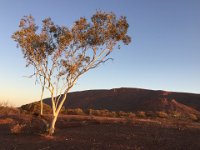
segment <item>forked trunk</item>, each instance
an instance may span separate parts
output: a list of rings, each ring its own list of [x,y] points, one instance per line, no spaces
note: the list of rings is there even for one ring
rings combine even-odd
[[[49,131],[48,129],[48,134],[51,135],[53,135],[55,131],[55,125],[57,120],[58,114],[54,115],[56,116],[53,116],[50,126]]]
[[[67,94],[64,94],[62,99],[57,108],[53,107],[53,117],[51,122],[50,127],[48,131],[48,133],[49,135],[53,135],[55,131],[55,127],[58,116],[63,105],[66,99]]]

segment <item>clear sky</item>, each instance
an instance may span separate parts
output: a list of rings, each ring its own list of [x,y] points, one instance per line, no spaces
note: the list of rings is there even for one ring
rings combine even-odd
[[[34,80],[22,77],[31,74],[33,70],[25,67],[25,61],[22,56],[21,50],[16,48],[16,44],[11,38],[12,33],[18,29],[19,22],[22,17],[26,15],[32,14],[36,20],[37,25],[41,25],[41,20],[47,17],[51,17],[55,24],[71,26],[75,20],[81,17],[85,17],[89,19],[97,10],[101,10],[109,12],[114,12],[118,16],[126,16],[129,23],[129,34],[132,38],[132,43],[117,50],[112,53],[114,60],[102,65],[96,69],[89,72],[82,76],[72,91],[77,91],[91,89],[105,89],[121,87],[134,87],[158,90],[164,90],[184,92],[200,93],[200,4],[200,0],[56,0],[0,0],[0,91],[0,101],[7,101],[16,106],[37,100],[39,100],[40,94],[40,86],[34,84]]]

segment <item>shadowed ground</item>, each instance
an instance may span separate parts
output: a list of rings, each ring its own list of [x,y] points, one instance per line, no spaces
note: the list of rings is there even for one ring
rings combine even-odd
[[[13,149],[17,150],[24,149],[50,150],[57,149],[63,149],[86,150],[90,149],[97,150],[105,149],[120,150],[137,149],[135,150],[149,149],[147,150],[161,149],[165,150],[178,149],[182,150],[187,149],[197,150],[200,149],[200,143],[198,139],[200,139],[200,127],[199,123],[193,122],[173,122],[165,120],[161,120],[139,119],[127,120],[123,118],[110,118],[100,117],[78,116],[62,116],[58,119],[57,128],[56,132],[54,137],[49,137],[37,132],[42,130],[42,123],[40,123],[40,118],[27,115],[19,117],[7,116],[1,116],[0,121],[0,149],[12,150]],[[11,133],[11,129],[13,129],[13,125],[17,124],[28,124],[18,133]]]

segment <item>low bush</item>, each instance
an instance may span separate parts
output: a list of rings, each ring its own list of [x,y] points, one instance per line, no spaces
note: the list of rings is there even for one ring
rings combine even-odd
[[[115,117],[117,117],[117,113],[113,111],[109,113],[109,117],[117,118]]]
[[[200,119],[196,116],[198,115],[193,114],[189,114],[189,118],[193,121],[198,121]]]
[[[136,114],[131,112],[129,112],[128,115],[129,118],[135,118],[136,116]]]
[[[183,116],[180,112],[174,111],[171,112],[172,117],[176,118],[177,119],[181,119]]]
[[[146,113],[145,111],[146,116],[152,118],[156,118],[158,116],[155,112],[151,111],[147,111]]]
[[[21,106],[21,109],[29,113],[36,114],[40,114],[40,111],[41,107],[40,102],[36,102],[32,103]],[[48,114],[52,112],[52,110],[50,106],[44,103],[43,104],[43,112],[44,114]]]
[[[118,114],[118,117],[128,117],[128,113],[127,113],[123,111],[120,111],[116,114]]]
[[[13,125],[10,130],[12,132],[10,133],[17,134],[22,133],[22,131],[26,125],[24,124],[18,124],[20,123]]]
[[[3,115],[13,115],[14,114],[15,115],[20,114],[20,110],[16,108],[12,107],[8,107],[0,106],[0,114]]]
[[[73,115],[85,115],[84,111],[80,108],[75,108],[77,109],[67,109],[64,111],[63,112],[64,114]]]
[[[16,108],[14,108],[11,104],[10,105],[8,101],[3,102],[5,101],[1,102],[0,103],[0,115],[10,115],[17,114],[15,115],[20,114],[20,110]]]
[[[163,118],[167,118],[168,116],[169,115],[165,112],[161,111],[155,113],[159,116],[157,117]]]
[[[138,111],[136,114],[137,117],[141,118],[145,118],[146,117],[146,113],[143,111]]]
[[[121,111],[117,112],[113,111],[110,111],[106,109],[100,110],[89,109],[85,110],[85,111],[80,108],[76,108],[78,109],[66,109],[64,112],[64,114],[75,115],[89,115],[94,116],[109,117],[115,118],[118,117],[124,118],[124,117],[128,118],[126,117],[134,118],[136,115],[134,113],[130,112],[125,112]]]
[[[84,111],[80,108],[75,108],[77,109],[74,109],[75,114],[80,115],[85,115]]]
[[[110,117],[115,116],[115,112],[111,112],[106,109],[102,110],[100,110],[88,109],[86,112],[86,114],[90,115],[99,116],[106,117]]]

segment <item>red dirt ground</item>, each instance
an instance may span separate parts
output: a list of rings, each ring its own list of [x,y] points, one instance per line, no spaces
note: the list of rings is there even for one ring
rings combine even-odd
[[[64,116],[60,117],[57,123],[56,133],[55,133],[54,137],[48,137],[38,133],[35,129],[40,129],[36,128],[36,124],[30,124],[31,120],[32,121],[37,123],[38,119],[33,117],[27,116],[21,116],[21,120],[15,116],[0,116],[0,150],[20,150],[24,149],[31,150],[96,150],[139,150],[191,150],[200,150],[200,124],[195,122],[191,123],[181,122],[171,122],[164,120],[155,120],[135,119],[131,120],[94,117],[68,116]],[[10,129],[13,125],[17,123],[21,124],[22,122],[27,124],[32,125],[32,128],[25,129],[21,132],[17,134],[11,133]]]

